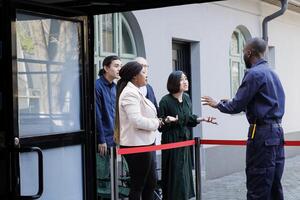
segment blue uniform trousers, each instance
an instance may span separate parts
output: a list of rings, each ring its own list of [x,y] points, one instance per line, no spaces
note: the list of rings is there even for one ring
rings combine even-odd
[[[253,140],[251,137],[252,133],[252,127],[249,128],[247,145],[246,156],[247,195],[247,200],[284,200],[283,193],[281,182],[282,174],[283,174],[285,158],[284,151],[284,137],[282,127],[278,124],[266,124],[261,126],[257,125]]]

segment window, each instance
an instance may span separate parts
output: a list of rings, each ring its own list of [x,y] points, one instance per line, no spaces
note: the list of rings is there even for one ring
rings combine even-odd
[[[135,39],[133,35],[133,32],[125,16],[121,13],[116,13],[112,14],[98,15],[94,17],[95,25],[95,58],[96,74],[101,66],[103,58],[109,55],[115,55],[119,56],[122,60],[123,64],[137,57],[137,51]]]
[[[82,66],[81,59],[80,23],[66,20],[38,17],[26,14],[18,13],[16,22],[17,60],[18,94],[18,108],[19,130],[21,136],[46,135],[53,133],[60,133],[71,132],[81,130],[81,113],[80,106],[81,102],[80,97],[81,91],[80,82]]]
[[[113,14],[106,14],[108,15],[103,15],[101,18],[101,30],[101,37],[102,45],[99,46],[102,47],[101,51],[106,52],[116,52],[115,47],[115,35],[114,30],[115,30],[113,26],[114,26],[114,22],[115,20]]]
[[[240,29],[236,29],[232,34],[231,38],[230,51],[230,60],[229,58],[231,85],[231,97],[235,97],[234,96],[241,82],[244,75],[245,69],[245,64],[243,58],[243,49],[245,45],[245,37],[241,31]]]
[[[270,46],[268,47],[267,58],[268,62],[271,68],[274,69],[276,68],[275,55],[275,48],[274,46]]]

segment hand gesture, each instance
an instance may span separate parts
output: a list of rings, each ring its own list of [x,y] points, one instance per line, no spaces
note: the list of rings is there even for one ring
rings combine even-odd
[[[205,118],[201,118],[199,119],[200,123],[202,121],[208,122],[206,123],[211,123],[217,125],[218,124],[215,120],[217,119],[214,117],[203,117]]]
[[[171,116],[167,116],[164,120],[164,122],[168,124],[169,123],[173,122],[177,122],[178,120],[178,115],[176,115],[176,117]]]
[[[212,98],[209,96],[204,96],[202,97],[201,98],[201,103],[202,101],[203,105],[207,105],[214,108],[217,108],[218,103]]]

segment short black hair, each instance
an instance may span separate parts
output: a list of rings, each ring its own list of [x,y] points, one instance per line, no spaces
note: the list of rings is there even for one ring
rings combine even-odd
[[[253,38],[247,41],[247,45],[249,45],[249,48],[250,46],[252,52],[253,52],[255,56],[259,57],[263,56],[267,48],[267,42],[261,38],[257,37]]]
[[[183,73],[185,72],[181,71],[177,70],[179,71],[175,71],[170,74],[168,78],[167,85],[167,90],[170,92],[168,93],[174,94],[179,92],[180,90],[180,84],[181,78]]]
[[[102,67],[99,71],[98,75],[100,76],[104,74],[105,74],[104,66],[111,66],[109,65],[113,62],[111,61],[117,60],[121,60],[120,57],[119,57],[115,55],[111,55],[106,57],[105,57],[102,63]]]

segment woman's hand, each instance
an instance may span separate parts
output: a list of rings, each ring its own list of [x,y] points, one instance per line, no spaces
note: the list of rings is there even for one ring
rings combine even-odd
[[[218,124],[215,120],[217,119],[214,117],[203,117],[205,118],[200,117],[196,120],[199,122],[206,121],[204,122],[215,124],[217,125]]]
[[[159,120],[159,127],[160,129],[163,125],[168,124],[173,122],[177,122],[178,120],[178,115],[175,116],[177,117],[167,116],[167,117],[163,119],[164,118],[158,118]]]
[[[167,124],[173,122],[177,122],[178,120],[178,115],[176,115],[176,117],[171,116],[167,116],[164,120],[165,123]]]

